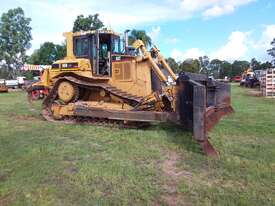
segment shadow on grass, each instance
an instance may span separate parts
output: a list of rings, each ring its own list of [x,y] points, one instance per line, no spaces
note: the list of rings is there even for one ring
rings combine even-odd
[[[182,126],[171,123],[160,123],[149,128],[153,130],[160,129],[166,132],[168,139],[168,141],[174,143],[175,145],[176,143],[179,148],[192,152],[203,155],[203,152],[200,146],[196,140],[195,141],[192,135],[192,132],[182,127]]]

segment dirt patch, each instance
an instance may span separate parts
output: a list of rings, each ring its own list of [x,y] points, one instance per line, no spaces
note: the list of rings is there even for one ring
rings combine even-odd
[[[165,180],[163,186],[164,193],[161,197],[161,201],[170,206],[185,205],[190,205],[184,201],[182,196],[177,190],[178,185],[182,178],[188,178],[188,179],[192,178],[192,174],[186,171],[180,171],[177,167],[177,163],[180,159],[180,156],[174,151],[167,151],[165,157],[166,157],[164,161],[160,164],[162,174]],[[156,206],[161,205],[159,201],[154,204]]]
[[[70,175],[73,174],[77,173],[79,170],[78,168],[71,166],[73,167],[69,167],[65,169],[65,173],[70,174]]]
[[[251,89],[247,89],[247,95],[250,96],[259,97],[263,97],[263,96],[260,90]]]
[[[173,151],[169,151],[166,156],[168,158],[163,162],[162,167],[163,173],[167,176],[173,177],[176,181],[177,179],[183,176],[192,177],[192,174],[186,171],[178,171],[178,169],[176,165],[180,157],[177,153]]]
[[[25,121],[43,121],[43,119],[38,117],[26,115],[17,115],[15,116],[16,120]]]
[[[8,179],[9,175],[7,174],[1,175],[0,173],[0,183],[6,181]]]
[[[68,166],[65,168],[64,172],[67,174],[71,175],[76,173],[80,170],[76,167],[76,163],[74,162],[69,162]]]
[[[8,92],[19,92],[23,91],[23,90],[19,88],[15,89],[11,89],[13,88],[9,89],[8,88]]]
[[[9,193],[3,196],[0,196],[0,205],[3,206],[7,206],[13,204],[11,203],[15,201],[15,195],[13,193]]]
[[[11,172],[13,171],[10,170],[2,170],[4,171],[0,171],[0,183],[5,181],[11,176]]]

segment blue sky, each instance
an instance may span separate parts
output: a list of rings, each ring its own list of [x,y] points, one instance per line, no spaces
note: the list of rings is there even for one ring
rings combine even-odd
[[[106,26],[120,32],[130,28],[144,29],[150,34],[154,42],[160,49],[166,57],[171,56],[181,61],[187,58],[196,58],[202,55],[207,55],[211,58],[218,58],[224,60],[232,61],[236,59],[241,60],[245,59],[249,60],[253,57],[257,57],[257,59],[264,61],[269,59],[266,51],[270,46],[270,42],[275,36],[275,1],[269,0],[156,0],[141,0],[137,1],[127,0],[81,0],[77,1],[73,0],[13,0],[5,1],[1,0],[0,13],[6,12],[9,8],[14,8],[19,6],[23,8],[27,17],[32,17],[33,36],[32,47],[29,53],[38,48],[40,44],[46,41],[51,41],[58,43],[64,41],[62,33],[72,29],[73,22],[77,15],[82,14],[86,15],[90,14],[99,13]]]

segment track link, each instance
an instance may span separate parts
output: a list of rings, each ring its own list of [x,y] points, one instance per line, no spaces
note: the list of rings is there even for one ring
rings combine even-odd
[[[134,129],[136,129],[145,128],[151,125],[147,122],[125,122],[121,120],[113,120],[101,118],[83,117],[72,117],[74,116],[68,117],[63,118],[65,119],[59,120],[55,120],[52,116],[51,112],[47,109],[49,108],[46,108],[42,110],[42,113],[41,113],[45,120],[49,121],[50,122],[60,123],[69,124],[75,124],[101,126],[112,128]]]

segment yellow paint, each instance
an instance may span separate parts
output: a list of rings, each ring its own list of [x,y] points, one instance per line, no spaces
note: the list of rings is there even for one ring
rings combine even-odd
[[[71,101],[74,97],[76,95],[74,89],[74,87],[70,82],[64,81],[59,84],[57,92],[58,94],[59,99],[66,103]]]

